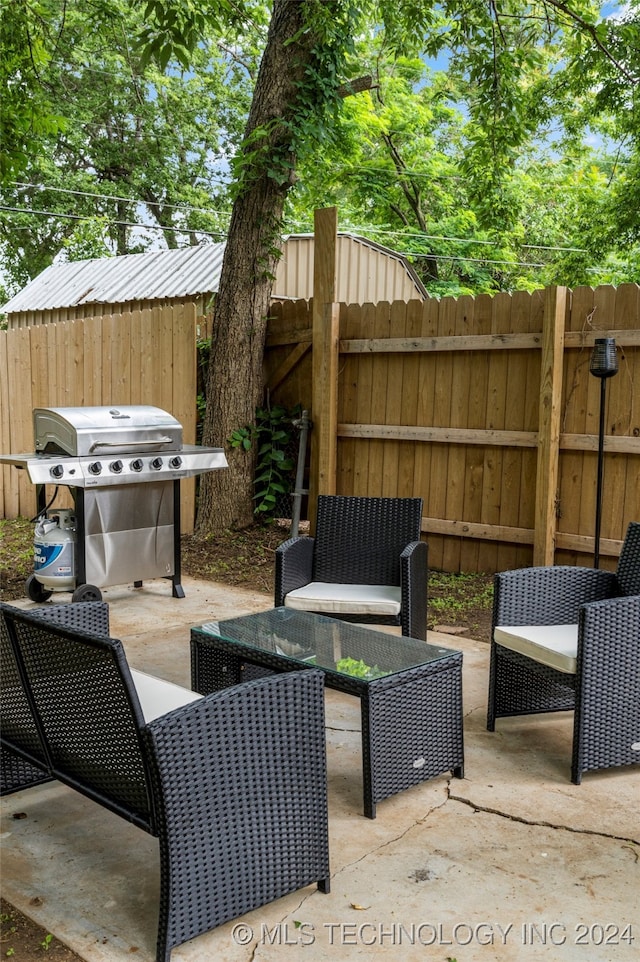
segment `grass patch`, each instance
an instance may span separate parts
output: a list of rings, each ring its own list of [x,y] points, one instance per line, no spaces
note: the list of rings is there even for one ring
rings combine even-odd
[[[4,599],[9,590],[10,586],[16,583],[23,585],[26,578],[33,572],[33,554],[34,524],[25,518],[19,518],[14,520],[0,519],[0,599]]]
[[[429,575],[428,598],[428,627],[432,629],[439,625],[445,625],[466,628],[473,637],[489,640],[490,634],[490,624],[493,600],[493,574],[449,573],[432,571]]]

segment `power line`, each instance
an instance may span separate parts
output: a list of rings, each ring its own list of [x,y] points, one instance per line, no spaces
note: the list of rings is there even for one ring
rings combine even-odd
[[[368,232],[401,237],[450,241],[463,244],[496,246],[500,243],[498,241],[484,240],[469,238],[459,238],[441,235],[435,235],[420,233],[403,233],[399,235],[395,232],[369,227],[353,227],[352,230],[364,233]],[[585,249],[570,247],[562,247],[522,244],[521,247],[526,249],[561,252],[575,252],[588,253]]]
[[[221,231],[215,232],[191,228],[165,227],[160,225],[146,224],[109,219],[109,225],[122,226],[144,230],[158,230],[170,233],[198,234],[218,238],[226,238],[226,234]],[[0,204],[0,209],[7,212],[25,214],[33,216],[43,216],[58,219],[69,219],[79,221],[90,219],[85,215],[76,215],[43,210],[14,207]]]
[[[417,259],[433,258],[439,260],[471,262],[494,264],[506,264],[512,266],[537,267],[545,267],[545,264],[472,257],[404,252],[397,253]],[[210,231],[164,227],[159,225],[147,225],[117,220],[113,221],[109,220],[109,224],[134,228],[180,233],[197,234],[213,237],[227,237],[221,232],[214,233]],[[86,216],[80,215],[65,214],[49,211],[21,208],[4,205],[0,205],[0,209],[8,212],[76,220],[86,220]]]
[[[399,233],[369,226],[352,226],[347,229],[363,235],[370,233],[386,236],[446,241],[463,244],[474,245],[496,246],[500,242],[470,238],[461,238],[445,235],[437,235],[413,232],[398,234]],[[138,202],[134,198],[54,187],[23,182],[14,182],[15,186],[25,188],[41,190],[48,190],[52,192],[68,194],[94,199],[115,200],[129,203]],[[208,208],[201,208],[184,205],[165,204],[161,207],[188,213],[196,213],[213,214],[225,217],[230,217],[232,212]],[[522,249],[539,250],[554,252],[571,252],[588,253],[585,249],[567,247],[521,244]],[[413,256],[435,256],[428,254],[409,252]],[[495,261],[495,263],[512,263],[507,261]],[[154,207],[150,202],[147,206]],[[469,261],[473,258],[463,258]],[[444,259],[444,255],[437,255]]]
[[[512,266],[536,267],[543,268],[548,264],[531,262],[514,261],[483,258],[434,254],[428,254],[408,252],[398,252],[405,256],[417,259],[426,259],[455,261],[472,262],[492,264],[504,264]]]
[[[33,184],[22,182],[14,182],[14,186],[38,190],[46,190],[51,192],[68,194],[85,197],[91,199],[100,199],[120,201],[128,203],[144,203],[151,207],[158,206],[188,213],[192,212],[210,214],[215,214],[227,217],[231,217],[231,212],[207,208],[192,207],[187,205],[180,205],[164,203],[155,205],[151,202],[136,200],[136,198],[90,192],[49,186],[40,184]]]

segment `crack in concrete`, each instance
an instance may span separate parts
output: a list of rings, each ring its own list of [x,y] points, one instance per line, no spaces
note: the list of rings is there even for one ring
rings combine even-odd
[[[432,805],[422,817],[416,819],[405,830],[363,853],[360,857],[341,866],[330,875],[332,880],[402,839],[419,826],[424,824],[433,814],[451,802],[457,802],[471,807],[474,811],[495,816],[532,827],[539,827],[604,838],[623,843],[623,847],[628,847],[638,863],[640,856],[640,841],[622,836],[564,825],[542,820],[538,821],[519,816],[488,806],[480,805],[467,798],[453,794],[450,789],[454,779],[449,777],[444,787],[445,796],[439,804]],[[303,909],[307,902],[317,894],[316,888],[301,895],[297,906],[291,911],[284,914],[278,924],[286,924],[289,918],[295,919],[297,914]],[[254,962],[260,944],[257,940],[251,942],[248,962]],[[344,731],[354,731],[350,729],[335,728],[331,730]]]
[[[417,819],[402,832],[388,839],[364,853],[358,858],[341,866],[331,874],[331,878],[336,878],[354,866],[360,864],[370,857],[402,839],[417,827],[424,824],[435,812],[444,807],[451,801],[466,805],[475,811],[496,816],[514,822],[533,827],[539,827],[604,838],[624,843],[625,847],[629,847],[638,862],[640,855],[633,846],[640,846],[640,841],[630,837],[615,835],[609,833],[573,827],[569,825],[559,824],[544,820],[533,820],[494,808],[476,803],[469,798],[453,794],[450,787],[455,780],[451,777],[446,781],[444,798],[440,804],[434,805],[421,817]],[[360,733],[360,729],[354,729],[338,726],[326,725],[327,730],[348,733]],[[301,899],[298,908],[302,907],[313,893],[309,893]],[[468,715],[479,709],[471,708]]]
[[[494,808],[474,803],[471,799],[452,794],[450,788],[448,799],[468,806],[479,812],[490,814],[515,822],[534,827],[541,827],[566,831],[572,833],[599,837],[640,846],[640,841],[631,837],[621,836],[589,829],[579,828],[568,825],[558,824],[544,820],[535,820],[516,815]]]
[[[418,826],[424,824],[431,816],[436,811],[448,804],[449,800],[448,794],[444,798],[440,804],[432,806],[422,817],[417,819],[402,832],[382,842],[375,847],[362,854],[362,856],[350,862],[343,865],[334,873],[332,873],[332,878],[336,877],[345,871],[362,862],[391,845],[402,839],[411,832]]]

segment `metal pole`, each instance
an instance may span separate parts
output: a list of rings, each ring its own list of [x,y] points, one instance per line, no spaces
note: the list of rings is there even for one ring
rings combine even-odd
[[[599,568],[600,548],[600,540],[602,497],[604,449],[604,424],[605,404],[606,378],[602,377],[601,381],[600,404],[599,434],[598,455],[596,505],[595,534],[594,563],[594,568]]]
[[[303,488],[305,462],[306,458],[307,437],[311,423],[308,417],[308,412],[304,410],[300,418],[293,422],[296,426],[300,426],[300,431],[297,467],[296,472],[295,487],[292,497],[292,516],[290,534],[291,537],[297,537],[299,529],[299,525],[301,512],[301,502],[303,494],[307,494],[308,490]]]
[[[600,548],[600,534],[602,503],[602,492],[604,452],[605,380],[618,372],[618,361],[615,342],[615,338],[596,338],[590,361],[590,373],[601,379],[600,409],[598,453],[595,531],[594,546],[594,567],[599,568]]]

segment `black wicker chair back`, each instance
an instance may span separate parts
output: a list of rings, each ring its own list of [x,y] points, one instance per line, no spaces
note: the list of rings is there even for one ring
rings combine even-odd
[[[144,718],[120,641],[52,624],[40,617],[14,610],[5,613],[26,683],[26,691],[32,699],[51,775],[149,831],[153,831],[148,777],[142,749],[141,734]]]
[[[47,764],[46,756],[31,707],[23,686],[13,648],[10,642],[8,627],[0,608],[0,657],[2,666],[1,677],[0,724],[2,735],[2,765],[0,770],[1,786],[0,794],[8,794],[27,784],[34,784],[51,779],[46,773]]]
[[[318,497],[313,572],[313,581],[354,584],[400,585],[400,555],[407,545],[420,540],[422,500],[417,498],[378,498],[322,495]]]
[[[635,595],[640,595],[640,523],[633,522],[629,524],[617,566],[617,579],[619,590],[618,594],[624,596]]]
[[[10,642],[9,631],[3,612],[7,606],[0,603],[0,655],[2,664],[0,702],[1,757],[0,762],[0,796],[53,779],[47,772],[48,762],[35,719],[22,683],[13,647]],[[108,604],[101,602],[51,605],[31,610],[30,614],[55,624],[93,631],[106,635],[109,631],[109,617]]]

